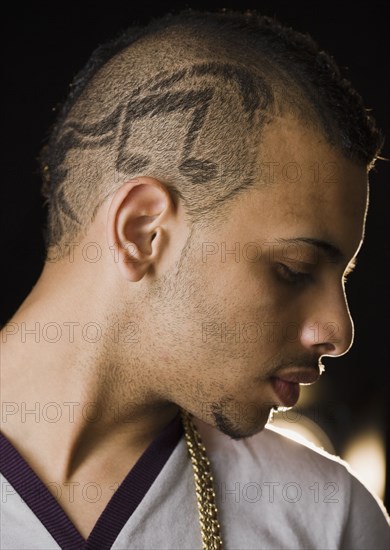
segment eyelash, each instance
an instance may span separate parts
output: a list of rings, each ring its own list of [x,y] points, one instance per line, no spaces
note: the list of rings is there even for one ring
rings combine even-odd
[[[352,270],[348,271],[350,272],[345,273],[342,277],[342,281],[344,285],[347,283],[349,277],[352,272]]]
[[[280,263],[277,264],[278,270],[279,275],[283,278],[283,280],[289,284],[297,286],[306,284],[312,281],[312,275],[308,273],[294,270],[284,264]],[[349,277],[353,271],[354,267],[353,266],[347,270],[347,272],[343,275],[342,279],[344,286],[347,282]]]
[[[312,277],[309,273],[297,271],[293,270],[284,264],[281,263],[277,264],[278,270],[279,275],[283,278],[283,280],[289,284],[297,286],[306,284],[312,281]]]
[[[345,285],[348,279],[348,278],[354,270],[356,266],[357,262],[357,258],[355,257],[349,264],[345,272],[342,277],[342,281],[344,285]]]

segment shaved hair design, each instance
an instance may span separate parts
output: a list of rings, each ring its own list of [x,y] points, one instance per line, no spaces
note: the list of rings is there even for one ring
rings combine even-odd
[[[45,239],[48,255],[53,246],[65,251],[65,245],[84,235],[101,205],[125,180],[142,175],[154,177],[166,185],[175,201],[181,200],[192,224],[215,224],[225,219],[228,203],[239,193],[259,182],[259,155],[263,130],[277,117],[291,114],[322,133],[328,142],[354,161],[371,169],[381,149],[383,137],[359,96],[341,75],[333,60],[308,37],[281,25],[273,19],[250,12],[242,13],[232,12],[214,13],[186,10],[154,20],[144,27],[132,27],[115,40],[98,48],[72,85],[70,94],[62,108],[40,157],[43,179],[42,192],[50,209]]]

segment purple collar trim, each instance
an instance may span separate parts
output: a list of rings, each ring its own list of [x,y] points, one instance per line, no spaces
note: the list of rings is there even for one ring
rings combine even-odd
[[[83,538],[54,497],[24,459],[6,437],[0,433],[0,454],[1,458],[0,471],[30,508],[63,550],[105,550],[110,548],[129,519],[161,471],[183,434],[183,427],[179,410],[176,416],[152,442],[143,453],[111,498],[106,507],[98,519],[87,540]]]

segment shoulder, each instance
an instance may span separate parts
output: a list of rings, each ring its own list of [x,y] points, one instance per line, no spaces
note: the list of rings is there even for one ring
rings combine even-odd
[[[307,541],[308,547],[315,547],[320,539],[326,548],[337,547],[358,549],[389,548],[389,517],[381,500],[370,492],[345,461],[302,439],[298,441],[288,436],[288,432],[270,425],[254,436],[238,440],[233,440],[215,428],[195,419],[210,460],[220,502],[234,509],[234,514],[241,514],[256,528],[260,517],[270,524],[277,523],[288,531],[288,525],[301,525],[295,533],[297,545],[303,540]],[[284,537],[281,531],[278,536]]]
[[[351,473],[348,464],[340,458],[327,452],[304,439],[298,436],[293,438],[288,431],[269,424],[260,432],[250,437],[238,440],[234,440],[217,429],[196,418],[195,419],[209,456],[231,469],[238,471],[242,468],[246,471],[272,470],[273,474],[298,478],[304,476],[306,480],[310,474],[315,474],[316,478],[326,481],[339,479],[350,480]]]

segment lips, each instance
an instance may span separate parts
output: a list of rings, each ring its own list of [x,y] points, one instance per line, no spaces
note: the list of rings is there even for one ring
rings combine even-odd
[[[309,368],[299,369],[295,368],[293,369],[288,369],[277,371],[277,374],[270,378],[272,387],[282,406],[291,407],[297,403],[300,393],[300,388],[299,384],[311,384],[317,381],[320,375],[319,369]]]
[[[298,383],[288,382],[276,377],[271,377],[271,383],[275,393],[283,406],[290,407],[294,406],[299,399],[300,391],[300,387]]]

